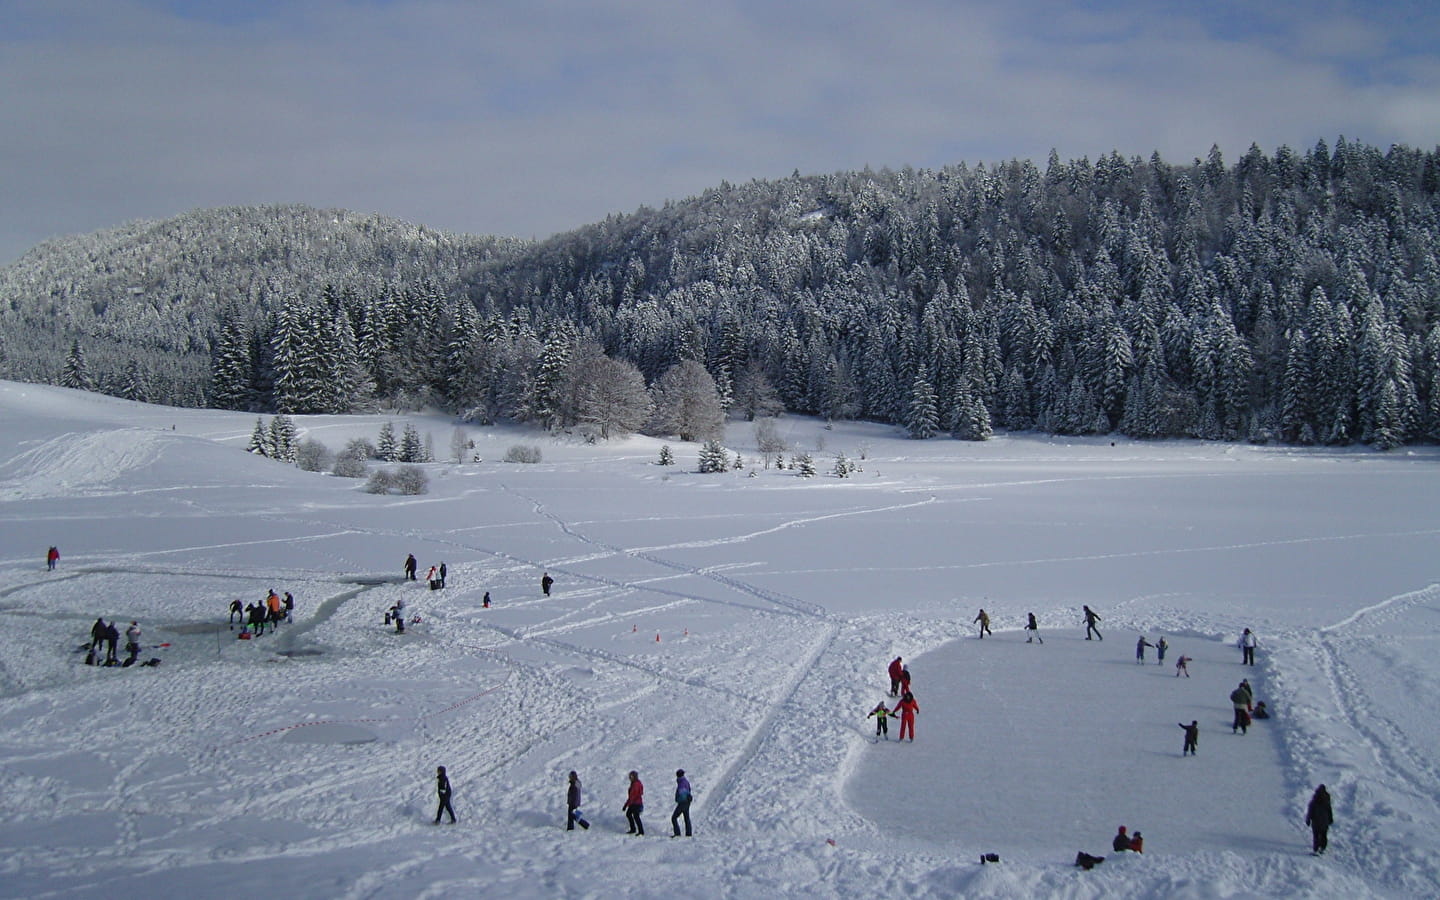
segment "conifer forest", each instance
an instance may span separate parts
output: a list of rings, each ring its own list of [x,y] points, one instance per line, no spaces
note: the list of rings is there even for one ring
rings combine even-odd
[[[997,429],[1055,433],[1391,447],[1440,439],[1440,150],[1372,147],[1342,138],[1303,151],[1251,149],[1230,165],[1217,149],[1184,165],[1112,153],[1100,158],[854,172],[720,185],[696,197],[607,219],[542,241],[446,234],[384,217],[292,206],[218,208],[44,243],[0,271],[0,377],[80,387],[151,402],[289,414],[439,407],[472,422],[516,420],[603,437],[644,429],[701,440],[714,436],[717,416],[770,417],[785,412],[892,423],[916,439],[944,436],[981,441]]]

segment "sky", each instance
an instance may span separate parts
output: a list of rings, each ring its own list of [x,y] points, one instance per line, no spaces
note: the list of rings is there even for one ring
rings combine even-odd
[[[1208,2],[1109,0],[1088,3],[811,0],[618,0],[602,3],[573,0],[0,0],[0,265],[47,238],[220,205],[294,202],[386,214],[449,231],[542,238],[620,213],[690,197],[721,183],[864,168],[990,163],[1015,158],[1094,158],[1109,151],[1186,163],[1217,145],[1232,163],[1254,143],[1267,151],[1346,139],[1433,149],[1440,138],[1440,7],[1418,2]]]

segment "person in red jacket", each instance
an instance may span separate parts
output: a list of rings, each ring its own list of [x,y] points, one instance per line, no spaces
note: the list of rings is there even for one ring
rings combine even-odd
[[[918,703],[910,692],[906,691],[891,713],[901,716],[899,736],[898,740],[904,741],[908,729],[911,743],[914,739],[915,729],[915,717],[919,710]]]
[[[632,770],[627,774],[630,782],[626,801],[623,807],[629,827],[627,834],[644,835],[643,825],[641,821],[641,814],[643,810],[643,792],[644,788],[637,771]]]
[[[47,569],[53,571],[55,568],[60,556],[57,547],[51,545],[47,552]]]
[[[888,671],[890,679],[890,696],[894,697],[899,695],[899,690],[902,668],[902,658],[898,656],[889,664]]]

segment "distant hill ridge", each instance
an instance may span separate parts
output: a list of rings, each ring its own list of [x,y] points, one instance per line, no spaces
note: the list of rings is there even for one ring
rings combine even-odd
[[[276,329],[298,320],[330,342],[355,341],[347,387],[324,402],[338,410],[382,403],[434,403],[458,412],[559,422],[534,393],[583,344],[635,365],[649,382],[682,359],[700,359],[727,401],[753,414],[758,393],[791,411],[892,422],[914,433],[983,438],[992,427],[1046,431],[1392,445],[1440,437],[1440,213],[1440,153],[1396,146],[1383,150],[1343,139],[1304,151],[1251,149],[1232,166],[1215,150],[1184,165],[1111,153],[1099,159],[836,173],[720,186],[694,198],[627,213],[539,242],[449,235],[389,218],[292,206],[222,208],[45,243],[0,272],[1,375],[64,384],[80,352],[87,382],[111,393],[179,404],[278,409],[290,402],[275,386],[287,360]],[[232,334],[228,367],[217,368],[225,328]]]

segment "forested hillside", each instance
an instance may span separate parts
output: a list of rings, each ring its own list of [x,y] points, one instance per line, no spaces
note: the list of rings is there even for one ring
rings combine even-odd
[[[696,198],[607,220],[537,244],[446,237],[419,229],[378,239],[318,237],[317,220],[345,214],[271,209],[284,240],[259,246],[225,227],[227,211],[209,211],[147,228],[194,228],[192,236],[155,246],[133,241],[125,255],[97,253],[93,237],[46,245],[0,275],[9,372],[33,380],[75,379],[76,356],[114,388],[131,360],[144,372],[176,370],[181,388],[166,400],[299,412],[435,403],[473,419],[520,418],[563,429],[586,421],[601,353],[618,363],[614,377],[652,383],[683,359],[701,362],[733,413],[789,411],[894,422],[916,437],[985,438],[993,428],[1341,444],[1363,441],[1382,447],[1440,438],[1440,151],[1371,147],[1342,139],[1301,152],[1251,150],[1231,166],[1216,151],[1185,165],[1111,154],[1100,159],[849,173],[720,186]],[[253,277],[214,290],[215,259]],[[16,351],[14,335],[51,334],[47,348]]]

